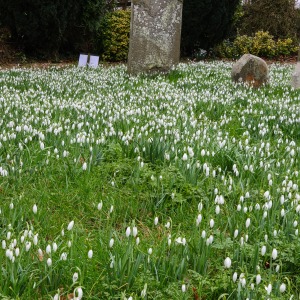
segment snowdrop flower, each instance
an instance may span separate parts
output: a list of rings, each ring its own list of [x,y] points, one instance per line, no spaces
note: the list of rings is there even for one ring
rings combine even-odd
[[[79,276],[77,272],[76,271],[73,275],[72,281],[73,279],[73,284],[78,280]]]
[[[138,236],[136,239],[136,245],[139,245],[140,241],[140,238]]]
[[[234,272],[232,279],[235,284],[236,281],[238,276],[237,272]]]
[[[196,226],[198,227],[202,220],[202,216],[200,213],[197,217],[196,222]]]
[[[90,260],[93,256],[93,250],[89,250],[88,253],[88,257]]]
[[[38,234],[35,234],[33,238],[33,244],[36,245],[37,245],[38,241]]]
[[[97,208],[100,212],[101,211],[103,206],[103,202],[102,201],[98,203]]]
[[[47,254],[51,254],[51,246],[48,244],[46,248],[46,252]]]
[[[283,293],[286,291],[286,284],[284,283],[282,283],[279,288],[280,292]]]
[[[183,283],[181,288],[183,293],[187,292],[186,291],[186,285],[184,284]]]
[[[187,154],[185,153],[184,152],[182,159],[184,161],[186,161],[188,158]]]
[[[6,241],[4,240],[2,240],[2,249],[6,249]]]
[[[132,230],[132,233],[133,237],[136,237],[138,233],[137,227],[134,226]]]
[[[258,274],[256,276],[256,283],[258,286],[261,282],[261,276],[262,275]]]
[[[72,220],[68,225],[67,230],[70,231],[73,229],[74,224],[74,220]]]
[[[56,252],[58,248],[57,244],[54,242],[53,242],[52,246],[53,252]]]
[[[264,256],[266,252],[266,247],[264,244],[261,249],[261,255]]]
[[[149,248],[148,250],[148,254],[151,255],[153,252],[152,248]]]
[[[76,300],[81,300],[83,296],[83,291],[81,287],[77,287],[74,291],[75,298],[73,299]]]
[[[237,237],[239,232],[238,229],[235,229],[234,234],[234,238],[236,238]]]
[[[67,253],[65,252],[63,252],[60,257],[60,260],[65,261],[67,260]]]
[[[275,260],[276,260],[276,259],[278,255],[278,251],[274,248],[272,251],[272,259]]]
[[[9,206],[9,207],[11,210],[14,209],[14,204],[11,202]]]
[[[155,217],[154,221],[154,225],[157,226],[159,221],[158,217]]]
[[[247,229],[250,225],[250,221],[251,223],[250,218],[247,218],[246,223],[245,224]]]
[[[38,205],[34,204],[32,209],[34,214],[37,214],[37,206]]]
[[[131,233],[131,228],[129,227],[128,226],[125,233],[127,238],[128,237],[129,237]]]
[[[266,292],[267,290],[267,295],[270,295],[272,291],[272,284],[268,284],[268,286],[265,286]]]
[[[225,261],[224,259],[224,264],[225,268],[230,268],[231,266],[231,259],[228,257],[226,257]]]
[[[210,223],[210,227],[213,228],[214,226],[214,221],[215,220],[211,219],[209,225]]]
[[[48,267],[50,267],[52,264],[52,260],[53,259],[49,258],[48,257],[47,262]]]
[[[109,248],[112,248],[114,244],[114,238],[111,238],[109,242]]]

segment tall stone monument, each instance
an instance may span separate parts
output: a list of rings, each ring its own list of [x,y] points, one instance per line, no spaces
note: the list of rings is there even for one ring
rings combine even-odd
[[[180,54],[180,46],[182,15],[182,10],[183,0],[131,0],[131,21],[130,40],[128,60],[128,72],[131,74],[137,74],[141,72],[149,73],[158,72],[168,72],[172,66],[179,62]]]

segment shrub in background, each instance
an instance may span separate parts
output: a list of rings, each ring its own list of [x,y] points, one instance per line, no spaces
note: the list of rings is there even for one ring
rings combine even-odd
[[[249,36],[245,35],[237,36],[235,40],[231,41],[227,40],[222,42],[221,44],[214,48],[215,55],[224,58],[238,58],[244,54],[248,53],[259,56],[265,58],[273,58],[283,56],[289,56],[293,55],[297,53],[298,48],[296,44],[291,38],[281,39],[275,40],[274,37],[267,32],[262,31],[258,31],[254,36]]]
[[[129,43],[130,25],[131,12],[128,10],[117,10],[107,14],[103,19],[99,35],[99,39],[101,42],[101,56],[102,60],[107,61],[126,61],[128,56]]]
[[[90,48],[94,42],[93,38],[100,27],[99,22],[107,10],[107,5],[106,0],[50,0],[46,1],[42,0],[1,0],[0,7],[1,24],[8,27],[12,34],[13,41],[19,46],[23,48],[25,52],[35,56],[50,57],[57,57],[60,51],[78,51],[87,40]]]

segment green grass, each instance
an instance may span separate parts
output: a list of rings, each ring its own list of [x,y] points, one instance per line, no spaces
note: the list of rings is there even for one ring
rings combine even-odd
[[[289,84],[292,67],[287,65],[270,65],[271,79],[269,85],[258,89],[233,84],[230,79],[231,64],[222,62],[182,64],[167,75],[129,77],[124,66],[93,69],[64,68],[0,70],[0,231],[1,249],[0,294],[3,299],[60,299],[66,299],[71,293],[83,290],[83,299],[198,299],[284,299],[299,298],[300,241],[298,236],[300,207],[299,180],[300,126],[299,91],[293,90]],[[232,259],[229,268],[224,267],[225,257]],[[66,229],[72,220],[75,224],[71,230]],[[275,248],[278,253],[277,258],[271,258]],[[37,205],[37,213],[33,212],[33,205]],[[266,246],[266,254],[262,253],[262,246]],[[88,257],[90,249],[94,255]],[[138,230],[133,236],[133,228]]]

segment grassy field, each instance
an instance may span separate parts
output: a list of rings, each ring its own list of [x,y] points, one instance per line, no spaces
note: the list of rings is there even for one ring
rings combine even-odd
[[[93,69],[65,68],[0,70],[0,239],[2,243],[0,251],[0,299],[199,299],[300,299],[300,245],[299,232],[300,196],[299,188],[300,152],[300,92],[290,88],[290,78],[293,66],[274,64],[270,65],[270,84],[260,89],[252,89],[246,86],[233,84],[230,78],[231,64],[223,62],[202,62],[180,65],[168,75],[128,77],[125,66]]]

